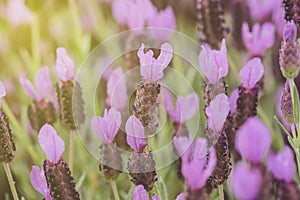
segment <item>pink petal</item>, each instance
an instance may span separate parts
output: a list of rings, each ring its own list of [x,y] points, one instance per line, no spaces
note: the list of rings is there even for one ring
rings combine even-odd
[[[193,142],[193,139],[190,137],[179,137],[175,136],[173,139],[173,143],[179,155],[181,156],[190,149],[191,146]]]
[[[46,67],[42,67],[38,72],[35,77],[35,83],[37,90],[39,94],[39,101],[43,99],[47,96],[49,95],[52,90],[52,82],[50,78],[49,71],[48,67],[44,66]]]
[[[52,162],[56,163],[61,159],[65,146],[64,142],[51,125],[47,124],[45,124],[40,130],[38,137],[38,141],[39,141],[41,147],[45,153],[50,159]]]
[[[238,91],[238,89],[234,89],[231,93],[230,98],[229,96],[230,108],[230,112],[233,113],[235,112],[237,104],[237,100],[239,96]]]
[[[190,119],[197,113],[198,113],[199,105],[199,97],[197,93],[191,93],[185,97],[181,96],[178,97],[177,101],[177,105],[180,105],[176,107],[177,112],[182,113],[181,116],[181,123],[185,122]],[[191,106],[192,105],[194,106]]]
[[[284,30],[283,35],[285,41],[286,41],[290,40],[295,41],[297,36],[297,28],[293,20],[290,22],[286,22],[288,23],[284,26]]]
[[[176,198],[176,200],[186,200],[186,195],[184,193],[180,193]]]
[[[210,103],[208,107],[206,109],[206,113],[208,117],[208,127],[213,130],[220,131],[222,130],[224,123],[229,113],[229,111],[230,107],[228,98],[224,93],[217,95]]]
[[[33,86],[31,82],[27,79],[23,73],[22,72],[19,76],[19,80],[22,87],[25,93],[34,99],[34,100],[39,101],[39,99]]]
[[[6,91],[4,86],[2,82],[0,80],[0,107],[2,103],[2,99],[5,95],[6,97]]]
[[[66,48],[59,47],[58,49],[57,47],[56,54],[57,57],[56,62],[56,68],[59,79],[65,82],[73,78],[74,76],[74,66],[73,62],[68,55],[66,50],[64,49]]]
[[[161,200],[159,196],[156,195],[152,197],[152,200]]]
[[[136,186],[136,187],[133,192],[132,199],[133,200],[148,200],[148,195],[146,190],[145,190],[143,185],[140,185]]]
[[[25,4],[24,0],[9,0],[7,6],[7,17],[11,24],[15,25],[13,26],[18,26],[18,25],[30,23],[33,19],[33,14],[30,10]],[[4,10],[0,11],[3,12],[3,11]]]
[[[173,55],[173,47],[168,43],[164,43],[163,45],[162,43],[160,50],[160,54],[155,63],[161,67],[161,70],[163,70],[168,66],[172,59]]]
[[[142,151],[145,147],[147,144],[145,139],[144,128],[142,124],[139,119],[133,115],[131,116],[130,116],[126,123],[125,128],[127,136],[127,142],[130,147],[135,151]]]
[[[118,0],[114,0],[113,2],[112,0],[112,13],[114,17],[119,24],[125,24],[127,23],[128,13],[129,5],[131,1]]]
[[[238,130],[235,139],[235,146],[238,152],[244,157],[248,160],[255,163],[259,163],[262,162],[264,157],[267,153],[271,144],[272,139],[269,130],[266,126],[261,120],[256,117],[250,117]]]
[[[276,6],[276,1],[264,0],[247,0],[247,2],[246,2],[248,5],[251,17],[256,21],[261,21],[269,16],[272,11],[274,7],[275,4]]]
[[[47,197],[48,191],[49,190],[47,184],[43,169],[41,171],[38,166],[33,166],[31,171],[30,176],[31,183],[35,190],[41,194],[42,196]]]
[[[239,74],[242,80],[242,85],[247,88],[249,89],[253,88],[262,77],[264,72],[264,67],[260,58],[253,58],[242,68]]]
[[[165,91],[165,98],[164,96],[165,107],[168,114],[174,121],[179,122],[180,120],[180,114],[178,115],[175,110],[173,105],[172,96],[170,92],[169,91]]]

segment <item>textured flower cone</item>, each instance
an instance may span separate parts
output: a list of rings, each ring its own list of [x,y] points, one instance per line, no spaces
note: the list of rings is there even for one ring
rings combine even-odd
[[[180,123],[174,122],[173,132],[172,136],[175,137],[175,136],[180,137],[187,137],[189,136],[189,132],[187,126],[186,127],[185,123]]]
[[[274,184],[274,179],[272,175],[265,166],[261,165],[259,165],[259,168],[261,172],[262,176],[262,186],[259,195],[259,199],[262,200],[267,200],[274,199]]]
[[[299,200],[300,198],[300,194],[296,184],[294,181],[287,183],[281,181],[277,183],[276,198],[278,200]]]
[[[79,194],[75,189],[75,183],[68,165],[62,159],[57,162],[59,163],[54,163],[48,160],[45,160],[44,163],[43,167],[48,187],[49,187],[51,196],[53,200],[80,200],[80,198]]]
[[[121,173],[122,165],[122,159],[121,154],[116,145],[112,143],[108,143],[110,144],[102,144],[100,147],[101,152],[100,157],[100,163],[101,161],[99,168],[102,172],[104,175],[106,179],[116,179],[119,175]]]
[[[80,83],[75,82],[75,86],[73,80],[70,80],[66,82],[60,82],[62,83],[55,85],[57,86],[56,88],[59,106],[60,116],[61,121],[72,130],[76,129],[74,118],[76,119],[77,124],[79,124],[83,123],[85,119],[84,112],[84,102],[82,96],[82,90],[79,84]]]
[[[206,83],[205,84],[205,95],[206,107],[208,107],[210,102],[219,94],[224,93],[226,94],[227,92],[227,86],[225,82],[221,79],[218,84]]]
[[[134,110],[134,115],[140,120],[145,128],[145,134],[148,135],[155,132],[159,124],[158,117],[159,119],[158,112],[158,108],[159,104],[157,99],[160,92],[160,86],[161,85],[156,82],[149,82],[145,80],[143,80],[137,87],[136,97],[135,100],[134,107],[133,112]]]
[[[285,10],[285,20],[288,21],[294,20],[295,24],[297,25],[298,35],[299,37],[300,25],[300,2],[297,0],[283,0],[283,6]]]
[[[133,154],[129,157],[128,168],[129,173],[132,178],[131,181],[136,185],[143,185],[146,190],[149,191],[152,189],[156,181],[157,181],[155,167],[155,161],[153,160],[151,152],[147,153],[139,153],[133,152]]]
[[[281,70],[285,78],[293,78],[297,77],[299,69],[300,64],[299,55],[299,50],[296,42],[292,40],[290,40],[282,42],[281,48],[279,53],[280,55],[280,62]]]
[[[280,106],[283,116],[286,122],[293,123],[294,121],[293,106],[291,93],[289,85],[286,84],[282,94],[280,102]]]
[[[31,125],[34,130],[39,131],[42,126],[46,123],[50,124],[54,124],[56,120],[55,109],[52,103],[44,100],[43,100],[39,102],[34,101],[28,108],[27,112],[29,120]]]
[[[191,191],[193,190],[188,189],[186,193],[186,200],[207,200],[209,196],[207,191],[206,187],[205,187],[201,189],[196,191]]]
[[[197,0],[197,6],[196,4],[197,12],[197,18],[198,36],[199,40],[208,44],[214,49],[218,49],[220,47],[221,41],[225,36],[228,32],[228,28],[225,27],[225,22],[223,9],[221,0]]]
[[[227,134],[225,130],[225,129],[220,133],[213,133],[213,132],[209,130],[209,132],[206,137],[208,141],[210,141],[213,134],[219,134],[218,138],[219,137],[214,147],[216,151],[217,161],[217,163],[214,171],[210,178],[212,183],[215,185],[220,185],[224,183],[228,178],[230,174],[232,168],[230,158],[231,160],[231,155],[229,150]]]
[[[15,153],[16,149],[14,142],[12,139],[12,132],[10,128],[8,120],[5,113],[4,112],[0,110],[0,162],[10,162],[15,157]]]

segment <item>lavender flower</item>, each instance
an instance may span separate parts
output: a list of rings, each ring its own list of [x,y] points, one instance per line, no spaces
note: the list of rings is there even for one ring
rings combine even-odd
[[[239,96],[238,91],[238,89],[234,89],[231,93],[230,98],[229,96],[230,108],[230,113],[234,113],[236,109],[237,105],[237,100]]]
[[[52,200],[52,198],[50,194],[50,189],[48,188],[46,180],[43,169],[40,170],[38,166],[33,166],[31,171],[30,176],[31,183],[35,190],[41,194],[45,199],[46,200]]]
[[[140,185],[136,186],[136,187],[133,192],[132,200],[149,200],[149,198],[147,192],[144,188],[143,185]],[[155,195],[155,196],[152,197],[152,200],[160,200],[160,198],[159,197]]]
[[[69,57],[65,48],[59,47],[56,51],[57,58],[56,61],[56,68],[57,74],[60,80],[64,82],[66,82],[74,78],[74,64],[71,58]]]
[[[271,1],[267,0],[246,0],[247,3],[249,8],[251,17],[255,20],[257,20],[261,21],[268,17],[271,13],[274,8],[274,4],[275,5],[279,4],[276,1],[276,0]]]
[[[4,86],[2,82],[0,80],[0,108],[2,104],[2,98],[6,96],[6,91]]]
[[[271,139],[272,141],[271,135],[267,127],[257,117],[251,117],[241,126],[237,132],[235,140],[235,146],[238,152],[249,161],[253,162],[254,163],[261,163],[264,157],[267,153],[271,144]]]
[[[247,63],[241,70],[239,74],[242,80],[242,86],[248,89],[252,89],[262,77],[264,72],[264,67],[260,58],[254,58],[247,62]]]
[[[173,139],[173,143],[176,149],[178,154],[181,156],[187,151],[189,150],[191,145],[192,145],[193,141],[193,138],[189,136],[187,137],[181,137],[175,136]]]
[[[238,199],[243,200],[252,200],[256,199],[259,194],[260,189],[262,184],[262,179],[260,171],[254,167],[252,168],[249,164],[241,162],[238,162],[235,166],[233,170],[233,172],[231,184],[232,190],[234,194]]]
[[[142,152],[146,146],[147,144],[145,139],[144,128],[142,124],[138,118],[134,116],[130,116],[126,123],[125,128],[127,136],[127,142],[130,147],[136,152]]]
[[[280,106],[281,112],[283,117],[286,122],[293,123],[295,121],[294,118],[293,105],[292,100],[292,96],[289,81],[290,80],[286,80],[285,86],[282,92],[282,93],[280,101]]]
[[[15,26],[21,25],[24,24],[28,24],[32,21],[34,17],[32,12],[30,10],[25,4],[24,0],[9,0],[7,5],[6,12],[8,20]]]

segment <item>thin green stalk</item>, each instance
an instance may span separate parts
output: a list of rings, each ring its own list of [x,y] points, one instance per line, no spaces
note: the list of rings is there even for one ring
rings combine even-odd
[[[300,116],[299,103],[299,96],[297,88],[295,84],[294,79],[289,79],[290,87],[292,98],[293,110],[295,122],[297,128],[298,134],[300,130],[300,119],[299,114]]]
[[[119,194],[118,191],[117,186],[114,180],[113,182],[111,179],[110,183],[113,191],[114,199],[116,200],[120,200]]]
[[[219,185],[218,186],[219,196],[219,200],[224,200],[224,193],[223,188],[223,184]]]
[[[12,176],[9,165],[8,163],[3,163],[3,166],[8,180],[10,187],[13,197],[14,200],[19,200],[15,186],[15,183]]]
[[[74,154],[74,150],[75,136],[76,132],[74,131],[70,131],[69,136],[69,152],[68,156],[69,160],[68,163],[70,167],[70,168],[72,172],[73,166]]]

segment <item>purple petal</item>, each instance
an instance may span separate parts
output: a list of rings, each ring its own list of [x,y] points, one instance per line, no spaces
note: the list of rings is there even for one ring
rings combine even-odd
[[[128,19],[128,10],[130,5],[130,1],[119,0],[115,0],[113,1],[112,2],[112,13],[114,17],[119,24],[126,24]]]
[[[290,40],[295,41],[297,36],[297,29],[295,24],[293,20],[291,22],[287,22],[284,28],[283,36],[285,41],[286,41]]]
[[[136,186],[136,187],[133,192],[132,199],[133,200],[148,200],[148,195],[146,190],[145,190],[143,185],[140,185]]]
[[[66,50],[64,49],[66,48],[59,47],[58,49],[57,47],[56,54],[57,57],[56,62],[56,66],[57,74],[60,80],[65,82],[73,78],[74,76],[74,66],[73,62],[68,55]]]
[[[4,86],[2,82],[0,80],[0,107],[2,103],[2,99],[5,95],[6,97],[6,91]]]
[[[168,114],[174,121],[179,122],[180,120],[180,113],[178,114],[174,108],[172,100],[172,96],[170,92],[169,91],[165,91],[165,98],[164,96],[165,107]]]
[[[106,108],[104,112],[104,117],[93,117],[91,123],[93,132],[98,136],[103,143],[112,143],[120,127],[121,123],[121,113],[117,111],[113,106],[108,112]]]
[[[33,13],[31,11],[25,4],[25,0],[9,0],[11,1],[7,1],[7,6],[6,11],[7,17],[11,24],[15,26],[17,26],[23,24],[28,24],[33,21],[34,17]],[[1,14],[2,12],[4,18],[5,14],[6,13],[3,13],[4,10],[2,9]]]
[[[262,63],[260,58],[253,58],[242,68],[239,74],[242,80],[242,85],[247,88],[249,89],[253,88],[262,77],[264,73],[264,67]]]
[[[188,154],[188,151],[190,148],[193,142],[193,139],[190,137],[181,137],[175,136],[173,139],[173,143],[179,155],[181,156],[187,152]]]
[[[273,9],[276,2],[277,1],[263,0],[247,0],[247,2],[246,2],[249,8],[250,14],[252,18],[256,21],[261,21],[266,18],[270,15]]]
[[[131,116],[130,116],[126,123],[125,128],[127,136],[127,142],[129,146],[131,146],[132,149],[137,152],[142,151],[145,147],[147,145],[144,132],[144,128],[142,124],[139,119],[133,115]]]
[[[276,179],[281,180],[285,180],[283,181],[288,182],[292,181],[296,171],[296,167],[294,159],[294,154],[290,147],[286,146],[285,147],[282,151],[281,151],[276,154],[272,153],[270,153],[267,160],[267,164],[268,168],[272,173]]]
[[[235,146],[238,152],[244,157],[248,160],[255,163],[259,163],[262,162],[264,157],[269,149],[272,140],[271,135],[268,128],[256,117],[251,117],[241,126],[237,132],[235,139]]]
[[[152,200],[161,200],[159,196],[156,195],[152,197]]]
[[[47,124],[45,124],[40,130],[38,137],[38,141],[39,141],[41,147],[45,153],[50,159],[52,162],[56,163],[61,159],[65,146],[64,142],[51,125]]]
[[[172,59],[173,55],[173,47],[168,43],[164,43],[163,45],[162,43],[160,50],[160,54],[155,63],[160,66],[161,70],[163,70],[168,66]]]
[[[48,193],[49,189],[47,186],[46,177],[45,179],[44,171],[39,169],[39,167],[37,166],[33,166],[31,171],[30,176],[31,183],[35,190],[40,193],[40,194],[46,198]]]
[[[19,76],[19,80],[22,87],[25,93],[34,99],[34,100],[39,101],[39,99],[33,86],[31,82],[27,79],[23,73],[22,72]]]
[[[252,167],[248,164],[240,161],[240,162],[236,164],[233,170],[231,183],[231,187],[234,194],[238,199],[243,200],[252,200],[256,199],[259,193],[261,186],[262,182],[262,178],[259,170],[255,168],[250,168]]]
[[[229,113],[229,111],[230,107],[228,98],[224,93],[217,95],[210,103],[208,107],[206,109],[206,113],[208,117],[208,127],[213,130],[220,131],[222,130],[224,123]]]
[[[184,193],[180,193],[176,198],[176,200],[186,200],[186,197]]]
[[[108,105],[117,109],[118,110],[125,110],[126,106],[127,106],[128,98],[126,82],[126,79],[124,75],[123,71],[121,67],[118,67],[113,71],[109,77],[107,84],[107,94],[108,96],[106,100],[107,105]]]
[[[44,66],[38,72],[35,77],[35,83],[39,96],[39,101],[43,99],[51,93],[52,89],[52,82],[50,78],[49,71],[48,67]]]
[[[237,100],[239,96],[238,91],[238,89],[234,89],[231,93],[230,98],[229,96],[230,108],[230,112],[233,113],[235,112],[237,104]]]

